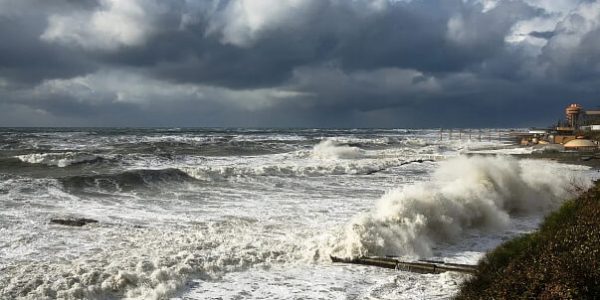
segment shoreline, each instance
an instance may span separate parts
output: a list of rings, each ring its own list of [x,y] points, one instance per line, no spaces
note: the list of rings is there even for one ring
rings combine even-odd
[[[487,252],[477,264],[477,271],[472,277],[461,283],[458,293],[452,298],[459,299],[503,298],[576,298],[597,295],[598,291],[597,285],[600,275],[597,271],[593,271],[600,262],[598,236],[595,232],[600,226],[597,216],[600,209],[600,182],[596,181],[589,189],[585,190],[577,197],[564,202],[561,207],[546,216],[537,229],[530,233],[517,236],[506,241]],[[568,152],[548,152],[512,153],[508,155],[520,160],[528,159],[552,161],[556,163],[589,167],[593,171],[600,172],[600,152],[580,152],[570,151]]]
[[[470,156],[477,155],[487,156],[490,155],[505,155],[519,159],[539,159],[553,161],[565,164],[588,166],[595,170],[600,170],[600,151],[549,151],[542,148],[537,148],[530,146],[523,146],[516,143],[498,147],[492,147],[465,152],[464,155]],[[496,152],[500,150],[513,150],[508,152]],[[516,150],[522,150],[527,151],[531,149],[531,152],[513,151]]]
[[[539,159],[553,161],[560,163],[567,164],[587,166],[592,168],[594,170],[600,170],[600,153],[596,152],[542,152],[538,153],[510,154],[512,156],[519,159]]]
[[[493,299],[522,298],[563,299],[595,299],[600,293],[600,288],[597,284],[600,280],[600,235],[598,230],[600,223],[600,182],[596,182],[593,186],[578,197],[565,202],[560,208],[546,217],[540,227],[534,232],[516,237],[503,243],[488,253],[478,264],[476,275],[462,283],[455,299],[479,299],[486,298]]]

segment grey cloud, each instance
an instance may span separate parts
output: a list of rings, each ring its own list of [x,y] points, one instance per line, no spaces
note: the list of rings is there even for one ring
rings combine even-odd
[[[594,19],[600,12],[600,4],[581,1],[575,10],[560,12],[555,7],[544,9],[544,1],[498,1],[495,6],[485,7],[478,1],[311,0],[302,1],[264,0],[258,5],[250,0],[206,1],[105,0],[99,1],[21,1],[16,6],[9,0],[0,0],[0,106],[17,114],[37,116],[32,122],[63,125],[210,126],[387,126],[399,127],[544,125],[557,119],[565,102],[577,101],[590,107],[599,91],[600,31]],[[507,39],[522,21],[527,21],[522,39]],[[551,30],[535,28],[535,20],[556,23]],[[4,112],[2,125],[28,124],[11,118]]]
[[[544,64],[547,78],[553,80],[570,82],[574,84],[580,82],[586,82],[593,83],[600,74],[600,64],[597,62],[600,57],[600,25],[597,20],[600,19],[600,2],[585,2],[576,9],[570,12],[557,24],[554,35],[549,39],[547,44],[542,49],[542,54],[538,57],[540,66]]]
[[[555,35],[555,32],[553,31],[533,31],[529,33],[530,36],[547,40],[551,38]]]
[[[153,36],[144,47],[131,47],[115,53],[108,53],[100,57],[104,62],[147,69],[151,73],[166,80],[207,83],[234,88],[263,87],[281,84],[290,78],[295,68],[304,66],[335,63],[344,70],[364,70],[390,67],[411,68],[431,72],[446,72],[459,71],[477,64],[501,51],[504,38],[513,23],[518,20],[536,15],[537,10],[519,2],[503,2],[491,11],[483,13],[480,6],[457,0],[440,2],[429,0],[390,4],[385,10],[365,12],[365,7],[351,7],[358,2],[322,1],[306,1],[311,3],[301,11],[302,22],[296,22],[295,26],[268,28],[256,34],[250,45],[242,47],[222,42],[222,33],[206,33],[212,22],[206,6],[194,15],[194,22],[181,29],[181,21],[175,17],[162,19],[162,32]],[[459,24],[454,30],[454,38],[448,31],[448,23],[452,20]]]
[[[71,49],[42,42],[38,38],[45,26],[45,20],[33,18],[24,20],[21,16],[0,16],[0,37],[2,41],[0,48],[0,76],[14,81],[25,83],[35,83],[47,78],[66,78],[93,71],[96,63],[87,59],[84,55]]]

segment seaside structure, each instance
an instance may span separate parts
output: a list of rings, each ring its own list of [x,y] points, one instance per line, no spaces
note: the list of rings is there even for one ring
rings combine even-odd
[[[582,107],[578,104],[573,103],[575,104],[570,104],[565,110],[567,119],[569,126],[569,127],[574,129],[578,127],[579,117],[582,111]]]
[[[590,110],[584,110],[580,104],[573,103],[565,108],[566,119],[566,123],[559,122],[556,128],[557,131],[570,131],[581,130],[596,131],[600,131],[600,109]]]
[[[597,149],[598,149],[598,145],[592,141],[588,139],[575,139],[568,142],[567,142],[563,145],[566,151],[567,150],[588,151],[593,151]]]
[[[564,150],[587,151],[594,151],[599,150],[600,130],[600,109],[590,110],[585,110],[580,104],[572,103],[565,108],[565,120],[559,121],[554,128],[543,130],[531,130],[527,133],[523,133],[519,135],[521,145],[556,144],[564,146]]]

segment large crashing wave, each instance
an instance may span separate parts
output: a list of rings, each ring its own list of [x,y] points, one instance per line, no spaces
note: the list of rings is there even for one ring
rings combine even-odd
[[[501,229],[507,227],[511,214],[536,213],[544,213],[558,207],[562,201],[575,195],[574,184],[586,187],[590,182],[571,178],[564,172],[557,171],[558,165],[541,161],[525,160],[520,161],[506,157],[459,157],[442,162],[430,181],[409,186],[388,192],[377,203],[372,211],[357,216],[345,226],[344,231],[338,238],[332,251],[335,255],[346,256],[377,255],[428,256],[436,243],[456,241],[466,230],[476,229],[487,230]]]

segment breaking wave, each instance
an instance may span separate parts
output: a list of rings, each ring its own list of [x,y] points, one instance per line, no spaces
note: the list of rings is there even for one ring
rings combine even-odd
[[[148,169],[132,170],[111,174],[87,175],[82,175],[66,177],[60,180],[65,188],[72,190],[82,190],[88,188],[93,188],[108,191],[127,191],[142,187],[152,187],[161,183],[177,183],[194,181],[194,179],[181,170],[171,168],[167,169],[152,170]]]
[[[134,228],[127,226],[113,227],[100,223],[81,229],[99,232],[93,235],[111,241],[97,250],[90,259],[77,259],[60,263],[28,262],[20,266],[12,266],[3,270],[8,276],[0,279],[0,294],[11,298],[34,299],[168,299],[192,277],[198,277],[208,280],[216,280],[226,272],[242,271],[253,266],[296,261],[303,258],[294,245],[284,238],[268,242],[255,240],[256,220],[248,219],[231,219],[226,221],[209,223],[204,226],[197,226],[164,231],[153,228]],[[45,269],[43,274],[31,272],[40,268]]]
[[[100,156],[92,154],[87,153],[73,152],[64,152],[60,153],[40,153],[21,155],[15,157],[24,162],[34,164],[42,164],[50,166],[65,167],[76,164],[88,163],[92,163],[97,162],[104,160],[104,158]]]
[[[439,169],[434,173],[431,181],[416,184],[388,192],[379,200],[371,211],[357,216],[343,228],[343,232],[336,239],[332,251],[336,255],[350,257],[370,255],[428,256],[432,254],[432,247],[438,243],[456,241],[467,230],[496,230],[504,228],[508,225],[512,214],[544,213],[556,208],[566,199],[575,195],[574,182],[575,178],[570,178],[566,172],[560,170],[560,165],[546,162],[527,160],[519,161],[506,157],[459,157],[440,163]],[[588,186],[588,182],[581,179],[576,184]]]
[[[363,157],[365,155],[365,151],[359,148],[346,145],[342,145],[333,140],[329,139],[325,139],[318,144],[314,146],[312,153],[313,157],[324,159],[354,159]]]

